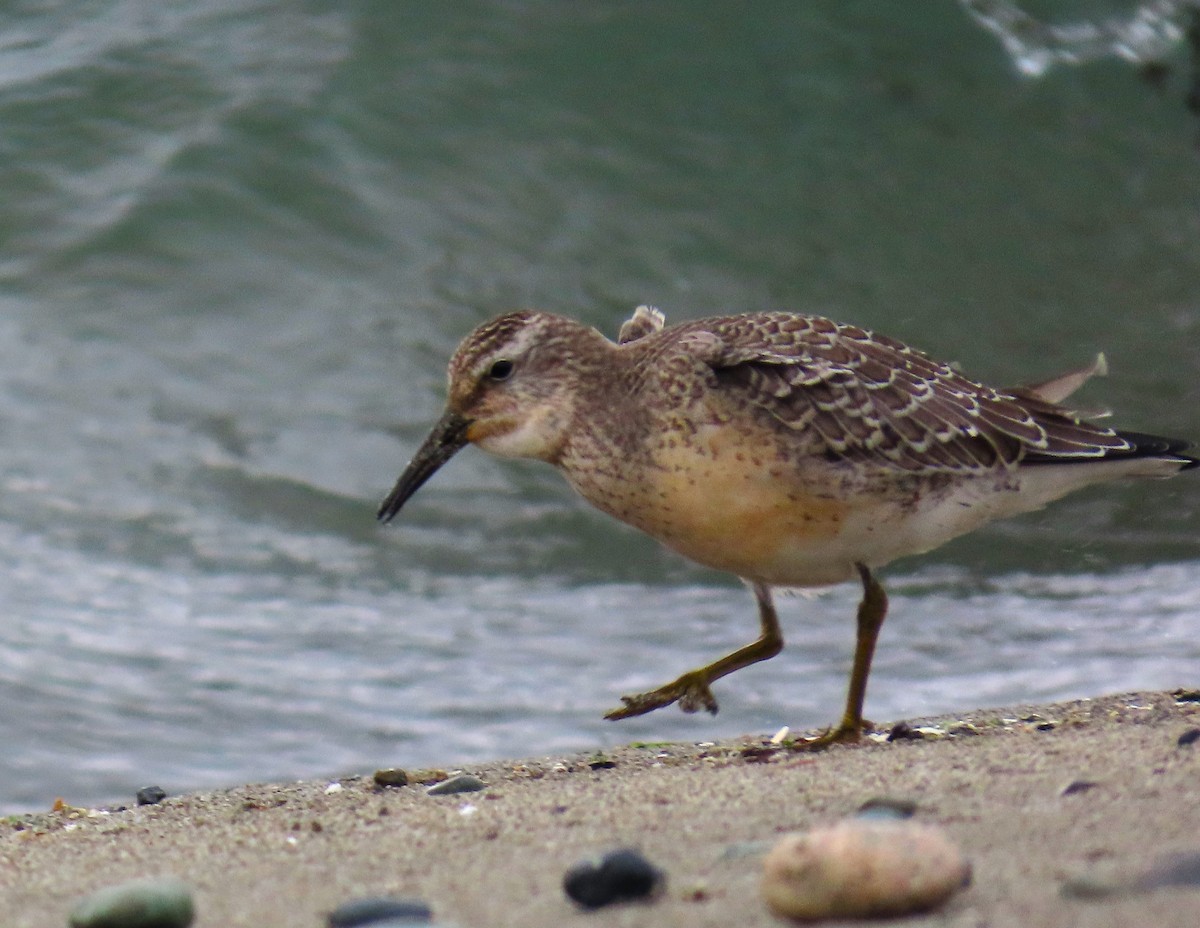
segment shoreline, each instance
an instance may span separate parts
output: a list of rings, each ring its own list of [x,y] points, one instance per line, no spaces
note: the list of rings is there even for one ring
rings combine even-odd
[[[1072,877],[1142,873],[1169,854],[1200,852],[1200,742],[1179,738],[1200,723],[1200,693],[1126,693],[1056,704],[988,710],[908,722],[918,736],[807,753],[770,742],[771,733],[715,743],[632,745],[590,753],[487,763],[464,768],[487,785],[482,791],[431,797],[421,783],[455,771],[410,771],[409,786],[379,788],[370,774],[338,780],[252,785],[168,798],[160,804],[110,812],[70,809],[0,819],[0,912],[10,928],[61,928],[78,899],[98,889],[134,878],[173,874],[192,886],[199,926],[322,926],[329,911],[348,900],[372,896],[420,898],[432,906],[437,924],[482,928],[588,925],[768,926],[786,924],[767,912],[758,887],[762,851],[783,834],[851,817],[870,798],[915,801],[917,820],[942,826],[974,864],[974,883],[936,912],[903,923],[1002,926],[1200,925],[1200,886],[1117,893],[1102,900],[1072,898],[1061,890]],[[562,894],[562,876],[576,861],[621,846],[637,847],[667,875],[665,891],[654,901],[581,912]]]

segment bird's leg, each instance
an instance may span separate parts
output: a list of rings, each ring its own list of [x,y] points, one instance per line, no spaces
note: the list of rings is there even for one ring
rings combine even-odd
[[[784,643],[768,586],[756,582],[752,586],[759,608],[761,630],[759,638],[747,645],[704,667],[689,671],[670,683],[650,692],[621,697],[623,705],[605,714],[605,719],[615,720],[637,716],[678,702],[682,711],[690,713],[703,709],[715,714],[719,706],[710,689],[710,684],[720,678],[751,664],[771,658],[779,653]]]
[[[798,743],[796,747],[803,750],[821,749],[835,743],[857,742],[868,723],[864,723],[862,712],[865,699],[867,683],[877,639],[887,613],[888,601],[885,591],[864,564],[856,563],[863,585],[863,598],[858,607],[856,646],[845,709],[841,721],[816,738]]]

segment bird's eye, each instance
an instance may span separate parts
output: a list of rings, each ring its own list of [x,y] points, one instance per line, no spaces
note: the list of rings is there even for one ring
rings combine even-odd
[[[493,363],[488,372],[488,377],[493,380],[498,381],[502,381],[508,379],[511,375],[515,366],[512,361],[507,359],[499,359]]]

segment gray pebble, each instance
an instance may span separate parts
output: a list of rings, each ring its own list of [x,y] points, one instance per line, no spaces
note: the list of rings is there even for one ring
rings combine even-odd
[[[134,880],[101,890],[82,900],[71,913],[69,921],[70,928],[187,928],[194,919],[194,907],[189,887],[177,878],[165,877]]]
[[[1073,875],[1065,880],[1060,888],[1060,894],[1066,898],[1085,900],[1098,900],[1133,891],[1133,885],[1130,881],[1109,876],[1090,873]]]
[[[328,928],[357,928],[364,926],[380,927],[403,924],[413,925],[429,924],[433,916],[431,908],[421,900],[384,898],[380,897],[348,901],[337,907],[328,917]]]
[[[426,919],[398,917],[394,918],[389,917],[379,921],[372,921],[363,928],[428,928],[432,926],[436,928],[454,928],[450,924],[442,922],[435,924]]]
[[[1180,734],[1177,740],[1177,746],[1183,747],[1191,745],[1200,740],[1200,728],[1191,728]]]
[[[1177,886],[1186,887],[1200,886],[1200,852],[1193,851],[1173,855],[1164,859],[1137,880],[1137,885],[1144,889],[1152,889]]]
[[[429,787],[426,791],[428,795],[446,795],[479,791],[486,788],[486,784],[478,778],[468,774],[460,774]]]
[[[1081,779],[1073,781],[1063,788],[1061,792],[1061,796],[1069,796],[1087,792],[1099,786],[1099,782]]]
[[[1200,852],[1193,851],[1166,856],[1142,872],[1131,872],[1127,864],[1120,867],[1099,868],[1069,877],[1060,888],[1061,895],[1071,898],[1091,900],[1099,900],[1114,896],[1131,896],[1166,888],[1200,886]]]
[[[913,817],[918,804],[913,800],[891,797],[874,797],[864,802],[859,808],[856,814],[856,818],[885,819],[907,819]]]

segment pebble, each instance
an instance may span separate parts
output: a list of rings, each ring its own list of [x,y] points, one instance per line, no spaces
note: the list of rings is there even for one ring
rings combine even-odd
[[[388,923],[405,923],[414,924],[429,923],[433,916],[431,908],[423,901],[412,899],[396,899],[379,897],[354,900],[342,904],[329,914],[327,923],[330,928],[357,928],[370,925],[379,928]]]
[[[1200,886],[1200,851],[1175,854],[1165,858],[1149,870],[1138,879],[1139,887],[1148,890],[1166,887],[1193,887]]]
[[[136,799],[137,805],[151,805],[158,804],[167,797],[167,792],[158,786],[148,786],[140,789],[136,792]]]
[[[764,855],[771,847],[771,843],[766,841],[749,841],[733,843],[725,847],[718,859],[722,861],[738,860],[747,857]]]
[[[1069,796],[1087,792],[1100,786],[1100,782],[1081,779],[1073,781],[1065,786],[1061,791],[1060,795],[1064,796]]]
[[[1191,728],[1179,735],[1177,741],[1177,746],[1183,747],[1191,745],[1200,740],[1200,728]]]
[[[479,791],[486,788],[486,784],[480,779],[469,774],[460,774],[429,787],[426,791],[428,795],[446,795]]]
[[[1161,859],[1148,869],[1140,872],[1134,871],[1127,864],[1115,869],[1106,869],[1079,874],[1067,879],[1061,887],[1061,894],[1067,897],[1090,900],[1104,899],[1113,896],[1130,896],[1166,888],[1194,888],[1200,886],[1200,852],[1193,851],[1171,855]]]
[[[400,916],[398,917],[388,917],[381,920],[368,923],[364,928],[424,928],[435,924],[425,918],[413,918]],[[439,922],[434,928],[455,928],[448,923]]]
[[[583,861],[570,869],[564,876],[564,889],[567,895],[583,908],[594,909],[619,901],[642,899],[651,896],[664,880],[664,875],[636,850],[626,848],[613,851],[596,860]]]
[[[778,915],[799,919],[844,918],[899,915],[931,910],[970,882],[971,866],[940,828],[911,821],[854,819],[826,827],[784,836],[765,857],[762,890],[769,908]]]
[[[1082,900],[1098,900],[1125,893],[1134,892],[1133,883],[1127,879],[1091,873],[1084,873],[1068,877],[1060,887],[1060,893],[1063,897]]]
[[[407,785],[409,781],[408,773],[404,770],[399,768],[388,768],[375,771],[373,778],[375,784],[380,787],[402,787]]]
[[[891,797],[875,797],[865,801],[859,808],[856,814],[857,818],[901,820],[908,819],[914,815],[918,805],[914,800]]]
[[[923,735],[906,721],[902,721],[895,724],[889,732],[887,736],[887,741],[892,742],[902,740],[923,740]]]
[[[134,880],[103,889],[82,900],[69,915],[70,928],[187,928],[194,919],[194,907],[189,887],[177,878],[165,877]]]

